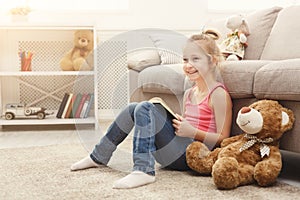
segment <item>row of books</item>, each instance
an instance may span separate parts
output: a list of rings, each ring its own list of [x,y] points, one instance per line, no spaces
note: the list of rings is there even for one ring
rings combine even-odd
[[[87,118],[91,109],[94,99],[94,94],[92,93],[87,93],[83,94],[79,93],[78,94],[70,93],[65,93],[58,110],[56,117],[59,118]]]

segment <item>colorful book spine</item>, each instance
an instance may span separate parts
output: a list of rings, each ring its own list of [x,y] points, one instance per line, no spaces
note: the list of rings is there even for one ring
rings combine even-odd
[[[90,95],[90,100],[85,113],[84,114],[84,118],[87,118],[89,115],[89,113],[94,102],[94,95],[92,92]]]
[[[68,99],[65,105],[64,110],[62,114],[61,118],[66,118],[66,114],[70,106],[72,98],[73,98],[73,94],[71,92],[68,97]]]
[[[75,100],[73,104],[73,107],[70,118],[75,118],[76,113],[79,106],[80,102],[82,98],[82,94],[80,93],[79,92],[76,96]]]
[[[80,114],[80,118],[84,118],[85,113],[87,109],[88,105],[90,101],[90,96],[91,98],[90,94],[87,94],[86,98],[84,103]]]
[[[65,106],[67,102],[69,95],[68,93],[65,93],[59,108],[56,116],[57,118],[61,118],[64,111]]]
[[[71,116],[71,114],[73,107],[74,102],[76,98],[76,94],[73,94],[72,98],[71,99],[70,105],[68,107],[66,114],[64,118],[70,118]]]
[[[89,94],[83,94],[77,109],[75,114],[75,118],[80,118],[80,116],[83,106],[88,95]]]

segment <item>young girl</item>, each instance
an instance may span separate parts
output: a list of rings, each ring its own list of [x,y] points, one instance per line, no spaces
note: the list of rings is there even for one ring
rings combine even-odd
[[[119,180],[114,183],[113,188],[132,188],[155,182],[155,160],[163,167],[167,167],[176,170],[190,170],[186,163],[185,151],[187,146],[195,140],[201,141],[211,148],[217,145],[225,138],[229,136],[232,117],[232,103],[230,97],[225,88],[222,84],[216,81],[215,75],[215,71],[218,64],[222,59],[220,51],[215,41],[220,36],[214,31],[206,31],[198,35],[194,35],[188,40],[183,52],[183,59],[184,63],[183,70],[190,80],[196,83],[191,89],[187,90],[184,96],[184,109],[183,116],[177,115],[177,119],[173,119],[161,106],[155,105],[147,101],[129,104],[117,117],[108,130],[106,134],[95,147],[93,151],[90,155],[71,166],[72,171],[107,165],[113,153],[117,147],[128,135],[134,126],[133,151],[133,160],[134,164],[132,173]]]

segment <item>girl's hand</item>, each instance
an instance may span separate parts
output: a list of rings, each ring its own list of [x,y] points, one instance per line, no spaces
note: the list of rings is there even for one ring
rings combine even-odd
[[[176,115],[178,119],[174,119],[172,120],[173,124],[173,126],[175,129],[175,134],[178,136],[183,137],[187,137],[194,138],[197,132],[197,129],[190,124],[186,119],[181,116],[177,114]]]

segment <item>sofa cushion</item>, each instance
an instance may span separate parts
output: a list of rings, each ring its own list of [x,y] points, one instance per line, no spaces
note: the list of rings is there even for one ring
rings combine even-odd
[[[165,93],[169,94],[182,95],[184,91],[184,77],[182,69],[182,64],[174,64],[170,65],[158,65],[149,67],[140,72],[138,80],[138,86],[142,88],[143,92],[156,93]]]
[[[160,57],[157,50],[152,48],[143,48],[141,49],[135,49],[135,50],[128,53],[127,54],[127,60],[128,68],[131,69],[138,71],[141,71],[147,67],[154,65],[159,65],[161,62]]]
[[[300,6],[292,6],[283,9],[279,14],[268,39],[261,57],[261,59],[280,60],[294,58],[300,58],[300,25],[297,21],[300,17]]]
[[[241,61],[228,61],[224,62],[220,68],[220,76],[219,81],[224,83],[233,99],[238,98],[248,98],[253,97],[253,83],[255,74],[257,70],[270,61],[265,61],[247,60],[243,60]]]
[[[300,58],[298,59],[294,59],[279,61],[274,61],[264,66],[258,70],[255,76],[253,94],[259,99],[265,99],[265,98],[277,100],[283,100],[300,101]]]
[[[155,47],[153,42],[149,35],[149,33],[155,31],[151,29],[139,29],[141,30],[136,30],[125,32],[116,36],[109,40],[113,46],[115,41],[116,42],[122,41],[126,43],[127,57],[127,64],[129,69],[134,69],[132,70],[140,71],[144,69],[144,68],[152,65],[156,65],[161,63],[159,55],[156,47]]]
[[[161,58],[161,64],[171,64],[182,63],[182,54],[183,48],[186,43],[187,39],[187,37],[181,34],[175,32],[167,31],[162,31],[160,32],[151,34],[150,37],[153,41],[155,46],[158,50],[159,54]]]
[[[256,60],[260,59],[262,53],[273,26],[279,12],[282,8],[278,7],[274,7],[257,11],[256,11],[247,15],[246,18],[248,22],[250,31],[250,35],[247,37],[247,41],[249,46],[246,49],[244,59],[252,60]]]

